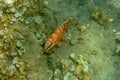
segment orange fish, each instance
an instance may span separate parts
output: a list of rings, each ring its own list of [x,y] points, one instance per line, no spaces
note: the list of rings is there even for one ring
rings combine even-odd
[[[57,28],[48,39],[45,45],[44,51],[46,51],[46,52],[56,45],[56,43],[57,45],[62,36],[64,32],[65,32],[70,21],[70,19],[67,19],[64,23]]]

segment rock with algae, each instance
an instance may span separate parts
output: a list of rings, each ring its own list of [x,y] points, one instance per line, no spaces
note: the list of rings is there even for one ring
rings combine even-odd
[[[22,74],[26,73],[24,72],[25,68],[25,64],[23,60],[18,58],[19,57],[15,57],[13,60],[13,64],[18,68],[19,68],[20,73]]]
[[[7,19],[2,18],[2,21],[0,23],[1,24],[0,31],[0,80],[23,80],[21,79],[26,77],[25,76],[25,71],[24,73],[25,65],[25,64],[22,57],[21,60],[19,60],[19,58],[23,56],[24,55],[20,53],[25,53],[25,48],[23,46],[24,40],[19,38],[19,36],[18,32],[14,31],[14,28],[9,25],[9,22],[8,24]],[[12,62],[13,60],[14,64]],[[17,58],[18,57],[18,60]],[[24,80],[26,79],[23,79]]]
[[[72,53],[68,59],[63,59],[58,61],[57,63],[57,67],[54,72],[54,80],[90,80],[90,77],[88,64],[86,60],[84,60],[82,55],[77,55],[74,53]]]
[[[115,35],[116,46],[115,53],[119,55],[120,57],[120,32],[117,32]]]
[[[44,9],[47,5],[48,4],[46,0],[45,2],[42,0],[29,0],[31,1],[23,0],[0,0],[0,33],[0,80],[29,80],[25,78],[27,74],[25,72],[26,65],[23,59],[25,51],[25,47],[24,43],[26,43],[25,41],[26,37],[20,36],[18,36],[23,34],[19,31],[22,31],[19,27],[23,28],[21,27],[23,26],[17,26],[16,23],[18,23],[18,25],[22,23],[29,24],[33,19],[33,15],[38,14],[38,12],[44,14]],[[37,23],[39,22],[38,19],[36,19],[36,24]],[[40,44],[43,43],[43,41],[40,41]],[[42,52],[42,47],[40,47],[40,48]],[[41,40],[38,35],[39,40]]]
[[[93,10],[92,8],[92,13],[91,13],[94,20],[100,24],[105,24],[103,23],[107,22],[111,20],[109,16],[105,14],[106,13],[102,10],[95,8]]]

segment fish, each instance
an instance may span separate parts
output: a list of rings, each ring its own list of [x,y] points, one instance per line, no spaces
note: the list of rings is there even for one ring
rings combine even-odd
[[[52,33],[48,39],[45,44],[44,51],[47,52],[56,45],[57,45],[62,37],[62,36],[66,30],[68,26],[68,25],[70,22],[70,18],[68,19],[62,24]]]

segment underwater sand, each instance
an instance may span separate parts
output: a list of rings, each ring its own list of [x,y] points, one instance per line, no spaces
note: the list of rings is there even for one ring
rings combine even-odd
[[[0,80],[120,80],[120,24],[119,26],[120,20],[120,0],[29,0],[31,1],[26,0],[22,1],[23,0],[14,1],[16,0],[1,0],[0,3]],[[69,17],[71,20],[66,30],[58,44],[53,47],[47,52],[44,51],[44,46],[47,40],[52,33],[56,30],[58,26],[64,23]]]

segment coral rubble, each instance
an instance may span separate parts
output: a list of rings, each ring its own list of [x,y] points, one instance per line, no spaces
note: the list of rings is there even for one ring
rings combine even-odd
[[[57,63],[57,68],[55,68],[54,74],[53,78],[54,76],[54,80],[91,80],[90,77],[89,69],[88,64],[86,60],[84,60],[82,55],[77,55],[74,53],[72,53],[68,59],[63,59],[59,60],[55,63]]]

